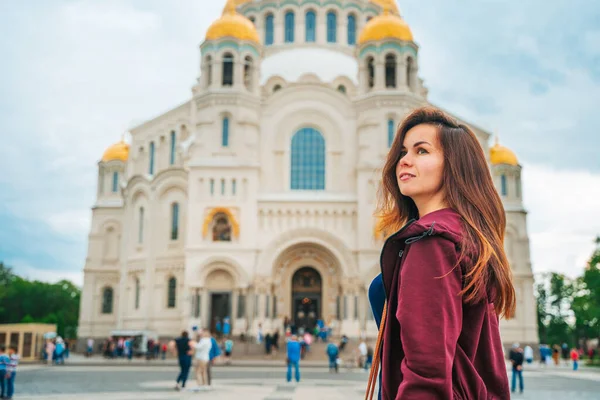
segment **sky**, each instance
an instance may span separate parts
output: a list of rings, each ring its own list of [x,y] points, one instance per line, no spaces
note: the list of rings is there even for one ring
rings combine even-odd
[[[199,46],[210,23],[218,17],[226,0],[95,0],[30,0],[26,1],[0,1],[0,55],[0,236],[0,259],[27,278],[54,281],[64,278],[82,284],[91,214],[96,189],[97,163],[105,148],[117,141],[130,127],[158,115],[189,99],[199,71]],[[401,0],[398,5],[419,46],[419,74],[429,89],[430,102],[498,135],[502,144],[514,150],[523,166],[523,196],[528,215],[531,255],[534,274],[555,270],[573,277],[581,274],[594,248],[594,238],[600,234],[600,133],[596,121],[600,108],[600,4],[594,0],[530,0],[523,2],[486,0],[444,1]]]

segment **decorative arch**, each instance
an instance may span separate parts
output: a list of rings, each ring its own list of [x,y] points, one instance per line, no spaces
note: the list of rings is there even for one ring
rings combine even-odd
[[[231,224],[234,237],[239,237],[239,232],[240,228],[237,220],[229,208],[221,207],[215,207],[210,210],[206,216],[203,223],[203,229],[202,233],[205,238],[208,233],[209,228],[213,221],[214,217],[218,214],[225,214],[228,218]]]
[[[206,279],[213,271],[222,270],[227,271],[233,277],[236,287],[247,287],[249,278],[246,272],[236,260],[230,257],[219,256],[215,257],[211,257],[204,261],[199,267],[198,280],[199,286],[205,287]]]
[[[258,265],[268,269],[271,265],[271,270],[262,270],[261,275],[273,276],[275,272],[274,267],[277,259],[284,251],[295,245],[303,243],[308,244],[317,245],[325,249],[332,254],[339,263],[340,271],[345,276],[352,276],[358,271],[358,267],[350,249],[344,243],[340,238],[326,231],[313,228],[300,228],[281,233],[265,247],[260,256],[258,261]]]

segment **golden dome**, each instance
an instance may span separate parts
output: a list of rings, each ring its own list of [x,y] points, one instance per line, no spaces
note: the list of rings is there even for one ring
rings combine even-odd
[[[129,145],[122,140],[114,144],[107,148],[102,157],[102,162],[106,162],[110,161],[117,160],[125,162],[128,158],[129,149]]]
[[[388,5],[384,14],[372,18],[365,26],[359,36],[358,43],[361,44],[371,41],[376,41],[391,38],[407,41],[413,41],[413,35],[408,25],[399,15],[391,13]]]
[[[226,37],[231,37],[242,40],[246,40],[260,43],[258,34],[254,25],[249,19],[236,12],[236,2],[241,4],[241,0],[228,0],[222,15],[219,19],[212,23],[208,29],[206,35],[206,40],[214,40]]]
[[[514,166],[519,166],[518,160],[514,152],[506,147],[500,145],[496,139],[496,143],[490,150],[490,160],[493,165],[502,164],[506,164]]]
[[[371,0],[371,3],[373,3],[379,6],[385,10],[385,9],[389,9],[393,12],[397,14],[399,13],[399,12],[396,1],[394,0]],[[247,0],[240,0],[245,2],[249,0]]]

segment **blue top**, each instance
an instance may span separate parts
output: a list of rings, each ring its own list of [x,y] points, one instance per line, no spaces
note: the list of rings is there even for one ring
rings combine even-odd
[[[4,354],[1,354],[0,357],[0,370],[5,371],[10,363],[10,359],[8,355]]]
[[[375,320],[378,327],[380,326],[383,312],[384,305],[386,300],[386,296],[382,278],[381,273],[373,279],[369,288],[368,294],[370,303]],[[381,400],[381,369],[379,372],[379,382],[378,399]]]
[[[301,345],[299,342],[295,341],[288,341],[287,344],[287,356],[290,362],[298,362],[300,361],[301,349]]]
[[[327,354],[331,357],[336,357],[339,353],[338,346],[333,343],[329,343],[326,349]]]
[[[215,358],[221,355],[221,351],[219,346],[215,338],[213,337],[211,337],[211,343],[212,345],[209,354],[209,358],[211,362],[214,358]]]

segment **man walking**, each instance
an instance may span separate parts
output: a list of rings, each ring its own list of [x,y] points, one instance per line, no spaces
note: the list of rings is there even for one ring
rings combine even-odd
[[[177,382],[175,388],[178,391],[184,388],[189,375],[194,347],[195,344],[189,339],[187,331],[183,331],[180,337],[171,342],[171,349],[175,348],[176,353],[178,357],[180,372],[177,378]]]
[[[327,346],[326,351],[327,354],[329,359],[329,371],[330,373],[334,371],[338,374],[338,361],[337,363],[339,352],[338,347],[337,345],[333,343],[329,343]]]
[[[300,382],[300,373],[299,366],[301,354],[301,345],[298,341],[296,335],[292,335],[287,343],[287,363],[288,361],[287,370],[287,382],[291,382],[292,378],[292,365],[295,369],[295,378],[296,382]]]
[[[523,378],[522,372],[524,359],[523,349],[520,348],[518,343],[514,343],[510,352],[509,357],[512,364],[512,379],[511,392],[515,393],[516,387],[516,383],[517,377],[519,380],[519,385],[520,393],[522,394],[524,389]]]

